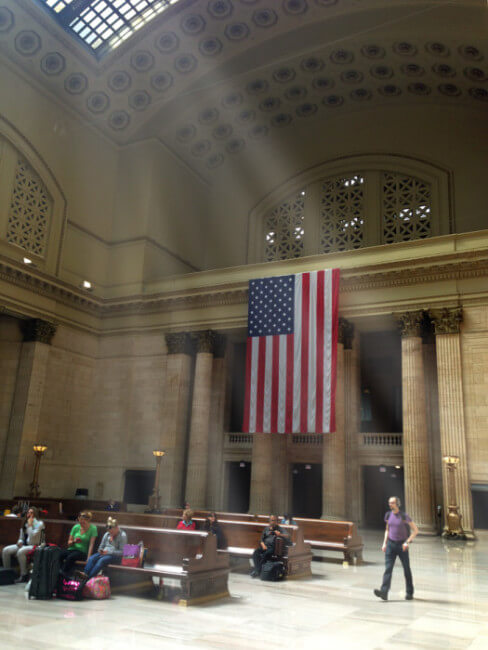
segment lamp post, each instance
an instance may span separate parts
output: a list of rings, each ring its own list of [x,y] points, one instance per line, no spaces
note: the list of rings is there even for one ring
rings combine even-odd
[[[43,455],[47,449],[47,445],[37,444],[33,446],[33,450],[35,455],[35,461],[33,477],[30,487],[29,497],[36,498],[40,496],[40,492],[38,480],[40,463]]]
[[[152,453],[156,460],[156,470],[153,491],[150,497],[149,502],[149,509],[154,512],[160,512],[160,502],[159,481],[161,460],[165,453],[164,451],[158,450],[154,450]]]
[[[461,516],[457,502],[456,490],[455,486],[454,473],[460,460],[457,456],[446,455],[442,458],[446,466],[448,474],[447,480],[448,488],[448,500],[446,521],[446,525],[443,535],[450,537],[462,537],[464,534],[461,525]]]

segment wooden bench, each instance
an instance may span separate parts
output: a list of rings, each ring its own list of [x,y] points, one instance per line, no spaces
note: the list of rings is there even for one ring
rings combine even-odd
[[[341,552],[348,563],[361,563],[364,545],[354,522],[333,520],[304,518],[297,517],[293,519],[302,531],[305,543],[310,545],[312,549],[337,552]],[[228,513],[217,512],[218,519],[228,519],[251,522],[255,521],[264,523],[268,522],[269,517],[265,515],[256,515],[245,513],[231,513],[231,518]],[[169,509],[164,511],[166,516],[181,515],[182,509]],[[198,510],[195,514],[195,519],[208,516],[208,511]]]
[[[219,551],[235,557],[244,557],[251,558],[253,552],[259,545],[262,533],[268,523],[252,521],[247,522],[219,519],[220,526],[227,541],[228,547]],[[292,542],[292,546],[286,547],[283,558],[285,565],[287,577],[293,578],[311,575],[311,563],[312,555],[310,547],[304,542],[302,531],[294,526],[282,526]],[[129,513],[118,513],[117,520],[124,530],[129,526],[161,526],[167,528],[175,528],[181,517],[167,514]],[[105,522],[107,518],[107,513],[96,511],[92,513],[94,522]],[[200,517],[193,517],[198,528],[202,530],[205,519]]]
[[[203,532],[174,530],[149,527],[124,525],[123,528],[127,535],[128,543],[135,544],[142,540],[148,549],[147,565],[142,568],[108,565],[107,570],[113,592],[154,591],[153,578],[163,581],[167,579],[178,582],[181,592],[177,601],[182,605],[192,605],[228,596],[229,559],[226,555],[217,553],[216,538]],[[46,541],[65,547],[73,522],[70,521],[45,519]],[[6,540],[8,544],[18,533],[18,520],[8,517],[0,517],[0,541]],[[96,524],[99,530],[99,540],[105,531],[103,525]]]

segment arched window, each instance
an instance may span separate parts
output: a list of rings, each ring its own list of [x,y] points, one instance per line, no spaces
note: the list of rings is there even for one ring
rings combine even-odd
[[[351,250],[369,246],[410,241],[451,232],[448,198],[448,176],[446,172],[420,162],[392,157],[365,156],[339,163],[335,172],[333,163],[323,166],[311,174],[294,179],[286,184],[297,189],[272,205],[279,195],[279,189],[271,194],[251,215],[251,229],[249,261],[274,261],[310,255]]]
[[[20,260],[26,256],[40,268],[56,273],[59,260],[61,238],[65,216],[65,200],[48,168],[32,147],[9,125],[0,121],[0,144],[0,251],[7,256]]]

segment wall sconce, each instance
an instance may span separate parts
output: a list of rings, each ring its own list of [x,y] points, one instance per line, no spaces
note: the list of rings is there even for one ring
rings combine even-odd
[[[457,502],[457,497],[456,493],[454,473],[460,461],[459,456],[447,455],[443,457],[443,461],[446,466],[448,474],[447,480],[448,490],[448,501],[446,519],[446,524],[443,535],[449,537],[464,537],[463,530],[461,524],[461,516]]]
[[[160,512],[160,496],[159,487],[160,467],[162,458],[165,454],[165,452],[161,450],[154,450],[152,453],[156,460],[156,470],[153,491],[149,499],[149,507],[150,511],[155,512]]]
[[[43,455],[47,449],[47,446],[42,444],[37,444],[33,446],[33,450],[35,455],[35,462],[32,482],[31,482],[30,486],[29,497],[34,498],[38,498],[41,494],[38,481],[39,471],[41,459]]]

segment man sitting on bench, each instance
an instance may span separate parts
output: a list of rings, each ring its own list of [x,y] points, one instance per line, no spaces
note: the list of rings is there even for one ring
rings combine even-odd
[[[285,544],[290,543],[287,536],[278,524],[278,519],[276,515],[270,515],[269,520],[269,525],[264,529],[261,537],[260,546],[254,551],[253,556],[254,569],[251,573],[252,578],[256,578],[260,576],[262,567],[265,562],[272,559],[275,554],[275,545],[277,538],[282,537],[285,543]]]

